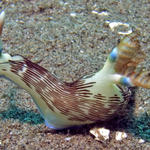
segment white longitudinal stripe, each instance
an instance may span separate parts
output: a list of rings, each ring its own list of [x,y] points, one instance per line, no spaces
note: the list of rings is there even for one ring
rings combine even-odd
[[[45,79],[43,79],[43,82],[50,87],[54,89],[58,89],[61,90],[61,87],[60,89],[61,86],[59,86],[54,83],[52,83],[54,82],[50,80],[52,79],[50,79],[48,74],[46,72],[45,74]],[[39,74],[39,73],[38,72],[38,74]],[[41,75],[40,74],[40,76],[41,76]],[[62,90],[63,92],[63,89]]]
[[[45,82],[45,78],[47,77],[44,73],[44,75],[39,77],[39,80]]]
[[[82,107],[80,107],[80,110],[82,110],[86,116],[87,115],[89,114],[89,109],[87,107],[86,109]]]
[[[52,101],[54,101],[54,98],[52,96],[48,95],[46,94],[48,93],[42,93],[41,95],[45,98],[46,102],[50,104],[51,105],[52,105]]]
[[[52,82],[48,77],[47,80],[44,81],[50,86],[52,86],[52,88],[58,89],[60,93],[64,93],[64,89],[62,85],[58,85],[57,83],[57,86],[54,82],[53,84],[53,80]]]
[[[104,108],[108,109],[110,106],[109,107],[108,103],[104,103]]]
[[[46,85],[44,90],[46,90],[43,92],[47,93],[52,92],[52,89],[47,86]]]
[[[24,72],[25,74],[27,70],[27,65],[25,63],[22,68],[23,69],[18,71],[18,76],[19,74],[22,78],[24,76]]]
[[[107,111],[108,114],[112,114],[116,111],[114,109],[110,109],[108,113]]]

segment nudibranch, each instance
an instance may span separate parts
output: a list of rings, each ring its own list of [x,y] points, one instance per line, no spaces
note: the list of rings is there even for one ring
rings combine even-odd
[[[144,53],[141,50],[139,42],[137,38],[137,34],[133,33],[122,39],[118,46],[114,48],[108,57],[103,68],[99,71],[93,75],[84,77],[72,83],[65,83],[59,80],[42,67],[34,63],[20,55],[12,56],[7,53],[3,53],[1,47],[0,58],[0,75],[5,77],[11,80],[27,91],[31,95],[41,114],[45,121],[45,123],[49,128],[56,129],[60,129],[67,128],[73,126],[86,124],[90,124],[99,121],[104,121],[108,120],[116,115],[118,111],[124,107],[128,102],[129,98],[127,93],[125,93],[119,85],[130,86],[140,86],[146,88],[150,88],[150,74],[148,71],[142,72],[136,72],[136,67],[145,57]],[[4,21],[4,11],[0,15],[0,32],[1,34]]]

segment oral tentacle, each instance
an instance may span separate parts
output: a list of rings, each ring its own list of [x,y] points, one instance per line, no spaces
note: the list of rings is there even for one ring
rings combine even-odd
[[[130,77],[128,77],[118,74],[113,74],[109,76],[110,80],[113,80],[111,81],[118,85],[121,85],[129,87],[134,86],[136,86],[132,83],[132,79],[131,81]]]

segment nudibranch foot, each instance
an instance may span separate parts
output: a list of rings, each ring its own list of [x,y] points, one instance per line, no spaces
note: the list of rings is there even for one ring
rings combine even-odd
[[[45,124],[48,128],[56,130],[60,130],[65,128],[58,128],[51,124],[50,125],[50,121],[49,123],[46,119],[45,122]]]
[[[56,130],[61,130],[71,128],[76,126],[59,126],[61,127],[56,126],[53,124],[52,124],[46,120],[45,121],[46,128],[47,126],[49,129]]]

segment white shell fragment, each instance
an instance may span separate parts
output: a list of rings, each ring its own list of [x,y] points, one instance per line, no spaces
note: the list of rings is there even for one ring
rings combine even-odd
[[[71,12],[73,13],[70,13],[71,18],[72,17],[76,17],[77,14],[75,12]]]
[[[106,11],[99,12],[95,10],[94,10],[90,13],[95,14],[101,16],[108,16],[110,14]]]
[[[90,132],[91,134],[95,136],[95,140],[102,141],[104,141],[109,140],[110,130],[109,129],[101,128],[93,128],[95,129],[91,129]]]
[[[121,141],[126,138],[127,138],[127,134],[124,132],[117,131],[115,137],[115,138],[117,141]]]
[[[145,140],[141,139],[139,139],[138,143],[141,144],[145,142]]]
[[[67,137],[66,136],[65,141],[70,141],[72,137]]]
[[[108,24],[111,30],[114,31],[115,29],[116,28],[120,26],[123,26],[129,30],[126,31],[118,31],[118,34],[125,35],[131,34],[133,32],[129,24],[127,23],[117,22],[113,22],[107,21],[104,23]]]

